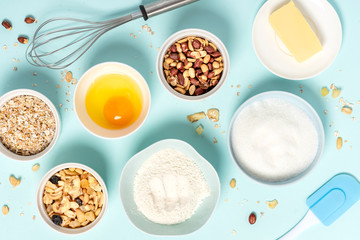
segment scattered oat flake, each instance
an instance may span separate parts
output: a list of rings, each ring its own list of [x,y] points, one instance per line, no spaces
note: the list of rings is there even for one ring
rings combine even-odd
[[[261,203],[259,202],[261,201],[257,201],[257,204]]]
[[[16,178],[16,177],[12,175],[9,177],[9,181],[11,185],[15,188],[17,186],[21,183],[21,179],[20,178]]]
[[[18,45],[17,41],[16,43],[15,41],[14,46],[17,47]]]
[[[151,34],[152,35],[156,34],[152,31]]]
[[[323,87],[321,90],[321,94],[323,98],[324,97],[328,95],[329,93],[329,89],[328,91],[327,87]]]
[[[72,72],[70,71],[68,71],[65,76],[65,79],[68,83],[71,82],[71,81],[73,77],[72,76]]]
[[[34,214],[32,218],[35,222],[36,219],[36,216]]]
[[[248,85],[248,88],[251,88],[252,86],[253,85]]]
[[[32,85],[33,87],[37,87],[37,83],[33,83]]]
[[[231,85],[231,88],[233,88],[233,85]]]
[[[237,92],[237,96],[241,95],[240,94],[240,92]]]
[[[335,87],[332,91],[332,98],[336,98],[341,94],[341,90],[336,88]]]
[[[34,171],[34,172],[38,170],[40,166],[38,163],[34,164],[32,167],[32,171]]]
[[[217,139],[214,137],[213,136],[214,141],[213,142],[214,144],[218,143]]]
[[[6,50],[8,49],[7,45],[3,45],[3,49]]]
[[[237,88],[241,87],[239,86],[241,85],[237,85]]]
[[[324,110],[324,114],[328,114],[328,111],[326,110]]]
[[[60,85],[56,85],[57,88],[61,88],[61,86]]]
[[[236,234],[236,230],[233,229],[232,232],[232,234]]]
[[[230,186],[231,188],[235,188],[236,186],[236,179],[234,178],[232,178],[230,182]]]
[[[347,143],[348,141],[349,140],[344,140],[344,143]]]
[[[20,216],[24,216],[24,212],[22,212],[21,211]]]
[[[200,125],[196,128],[195,132],[196,131],[198,135],[201,135],[203,131],[203,129],[202,125]]]
[[[355,121],[356,119],[356,117],[352,117],[352,120]]]
[[[7,215],[9,211],[9,207],[6,205],[4,205],[2,209],[2,211],[3,215]]]
[[[142,29],[147,29],[148,27],[148,25],[144,25],[143,24]]]
[[[271,209],[276,209],[274,208],[278,205],[278,201],[275,199],[271,201],[266,201],[266,205],[267,203],[269,207]]]
[[[228,202],[228,201],[227,197],[224,201],[224,202]]]
[[[244,206],[248,201],[247,199],[244,199],[240,201],[240,206]]]

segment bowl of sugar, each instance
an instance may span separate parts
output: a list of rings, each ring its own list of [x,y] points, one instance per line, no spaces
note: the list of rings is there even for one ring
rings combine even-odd
[[[268,184],[283,184],[293,182],[305,176],[316,164],[322,155],[325,139],[323,125],[318,115],[311,105],[301,98],[291,93],[280,91],[269,91],[257,95],[244,102],[238,109],[234,115],[230,124],[229,130],[228,141],[229,152],[237,166],[249,177],[260,182]]]
[[[220,194],[220,183],[219,178],[215,170],[209,162],[205,159],[190,145],[183,141],[175,139],[167,139],[155,143],[133,156],[127,163],[122,172],[120,180],[120,195],[122,204],[129,219],[135,227],[142,231],[151,235],[166,236],[177,236],[189,234],[199,229],[206,224],[213,214],[218,202]]]

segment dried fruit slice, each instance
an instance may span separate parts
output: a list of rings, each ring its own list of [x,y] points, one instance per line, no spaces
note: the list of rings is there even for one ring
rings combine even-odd
[[[187,119],[192,123],[204,118],[206,118],[206,116],[204,112],[197,112],[199,113],[195,113],[187,116]]]
[[[274,209],[278,204],[278,201],[275,199],[271,201],[266,201],[266,205],[267,203],[270,209]]]
[[[230,182],[230,186],[231,188],[235,188],[236,186],[236,179],[234,178],[232,178]]]
[[[211,109],[210,108],[207,112],[207,115],[210,120],[214,122],[220,121],[219,120],[219,110],[214,108]]]

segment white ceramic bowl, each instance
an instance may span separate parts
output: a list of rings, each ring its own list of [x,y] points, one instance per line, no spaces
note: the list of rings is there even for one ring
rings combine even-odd
[[[105,184],[103,180],[98,173],[89,167],[85,165],[77,163],[64,163],[53,168],[47,172],[40,182],[37,191],[37,207],[41,217],[45,222],[48,225],[55,230],[62,233],[67,234],[78,234],[83,233],[91,229],[100,222],[107,209],[108,197],[107,189]],[[44,189],[47,182],[54,174],[61,170],[68,168],[79,168],[88,172],[94,176],[101,186],[103,191],[104,198],[104,202],[103,207],[100,213],[93,222],[84,227],[76,228],[75,229],[62,227],[57,225],[53,223],[47,213],[44,205],[42,200],[43,196]]]
[[[109,139],[120,138],[129,135],[139,129],[146,119],[150,109],[151,100],[149,87],[147,83],[140,73],[133,68],[125,64],[117,62],[106,62],[94,66],[85,72],[79,80],[75,90],[74,99],[75,111],[77,116],[81,123],[88,131],[96,136]],[[124,74],[130,76],[135,81],[136,81],[141,90],[143,98],[143,106],[140,115],[136,121],[128,127],[121,129],[107,129],[100,126],[91,119],[87,112],[85,104],[85,100],[88,89],[95,79],[106,74]]]
[[[56,130],[53,138],[50,144],[42,151],[34,155],[26,156],[19,155],[11,151],[2,144],[0,142],[0,152],[11,159],[25,161],[38,159],[46,155],[54,146],[60,134],[61,124],[59,115],[57,110],[51,101],[47,97],[40,93],[36,91],[28,89],[16,89],[5,94],[0,97],[0,107],[10,100],[18,96],[24,95],[33,96],[38,98],[45,102],[52,112],[54,116],[56,124]]]
[[[203,100],[209,97],[218,91],[223,85],[228,75],[230,67],[230,60],[229,55],[225,46],[220,39],[211,33],[207,31],[200,29],[185,29],[171,35],[163,44],[161,47],[157,58],[156,67],[158,77],[165,88],[176,97],[186,100]],[[189,36],[193,36],[200,37],[206,39],[210,42],[214,43],[217,48],[222,55],[223,59],[224,69],[217,85],[207,93],[197,96],[184,95],[179,93],[170,86],[166,79],[164,75],[163,66],[164,56],[169,48],[171,46],[177,41],[184,38]]]
[[[217,173],[210,163],[205,159],[189,144],[180,140],[174,139],[167,139],[155,143],[133,156],[126,164],[122,172],[120,180],[120,195],[123,206],[128,217],[135,227],[144,232],[153,235],[172,236],[176,236],[189,234],[199,229],[206,224],[211,217],[217,205],[220,194],[220,182]],[[160,224],[152,222],[145,217],[142,213],[138,211],[134,198],[134,181],[137,171],[148,158],[155,153],[166,148],[170,148],[175,149],[183,153],[195,162],[202,172],[206,181],[210,189],[210,195],[203,202],[192,217],[184,222],[178,224],[168,225]]]
[[[237,166],[250,178],[262,183],[268,184],[279,185],[294,182],[305,176],[307,174],[312,170],[319,160],[322,154],[324,147],[325,142],[324,129],[321,120],[316,112],[310,104],[303,99],[293,94],[287,92],[279,91],[270,91],[261,93],[252,97],[246,101],[238,108],[233,117],[229,126],[228,143],[228,148],[231,156]],[[253,103],[267,99],[271,98],[276,98],[281,99],[301,109],[310,119],[314,125],[318,135],[318,148],[315,156],[312,162],[305,170],[301,172],[297,175],[285,180],[281,181],[275,181],[265,180],[250,173],[238,162],[234,153],[232,142],[232,134],[234,125],[240,113],[246,108]]]

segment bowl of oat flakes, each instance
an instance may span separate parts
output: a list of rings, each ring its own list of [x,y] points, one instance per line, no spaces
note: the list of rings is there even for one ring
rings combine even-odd
[[[0,97],[0,140],[2,144],[0,144],[0,152],[7,157],[17,160],[33,160],[42,157],[52,149],[58,138],[60,131],[60,120],[59,115],[55,107],[49,99],[39,92],[27,89],[18,89],[8,92]]]
[[[83,233],[91,229],[100,222],[106,210],[108,200],[108,196],[106,186],[99,174],[89,167],[82,164],[74,163],[66,163],[57,166],[50,170],[42,179],[37,191],[37,206],[41,217],[51,228],[62,233],[69,234],[78,234]]]
[[[165,88],[172,94],[180,99],[191,100],[202,100],[216,93],[223,85],[228,75],[230,67],[230,60],[229,55],[225,46],[219,38],[210,32],[200,29],[185,29],[171,35],[163,44],[158,54],[156,66],[158,77]]]

